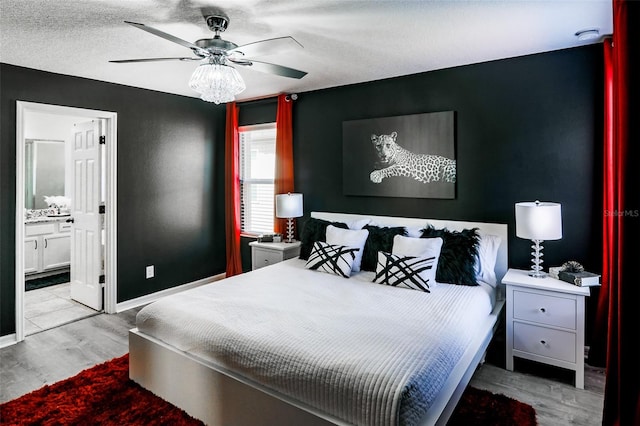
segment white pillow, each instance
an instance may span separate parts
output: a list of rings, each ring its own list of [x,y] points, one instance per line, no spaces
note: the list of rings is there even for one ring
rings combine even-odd
[[[423,226],[419,227],[406,227],[408,237],[416,238],[420,238],[422,235],[423,230],[426,226]]]
[[[392,254],[399,256],[410,256],[422,258],[433,258],[433,267],[424,273],[431,287],[436,286],[436,272],[441,250],[443,243],[443,239],[439,237],[431,238],[414,238],[397,235],[394,236]]]
[[[335,246],[324,242],[316,241],[313,246],[312,251],[305,266],[307,269],[316,270],[344,277],[349,278],[357,249],[343,246]]]
[[[359,220],[351,221],[347,221],[345,222],[350,230],[360,230],[365,226],[371,223],[371,219],[361,219]]]
[[[344,246],[358,249],[353,265],[352,270],[354,272],[359,272],[362,260],[362,257],[366,240],[369,234],[369,231],[365,229],[359,230],[351,230],[338,228],[332,225],[328,225],[326,229],[326,243],[333,245]]]
[[[372,282],[397,287],[403,287],[415,290],[420,290],[429,293],[429,288],[436,282],[429,276],[431,271],[435,270],[433,257],[427,258],[408,256],[395,255],[379,251],[377,261],[376,274]]]
[[[495,273],[495,266],[496,264],[498,251],[502,240],[499,236],[488,234],[482,234],[480,240],[478,251],[478,255],[474,267],[477,279],[489,284],[494,287],[497,285],[497,279]]]

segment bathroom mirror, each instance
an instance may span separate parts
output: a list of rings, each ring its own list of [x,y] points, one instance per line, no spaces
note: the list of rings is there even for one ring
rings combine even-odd
[[[25,209],[43,209],[48,207],[43,196],[48,196],[65,195],[65,142],[61,140],[47,140],[27,139],[25,149]]]

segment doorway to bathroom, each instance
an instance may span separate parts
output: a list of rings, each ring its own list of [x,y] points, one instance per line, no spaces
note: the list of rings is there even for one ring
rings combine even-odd
[[[18,101],[16,108],[16,340],[21,341],[27,335],[105,311],[111,313],[116,311],[116,145],[117,113]]]

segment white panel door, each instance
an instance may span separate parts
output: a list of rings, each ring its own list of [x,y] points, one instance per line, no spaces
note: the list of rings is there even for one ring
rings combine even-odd
[[[103,286],[99,282],[101,267],[101,242],[99,209],[100,181],[100,153],[99,138],[101,134],[101,124],[99,120],[75,125],[72,134],[72,166],[73,170],[72,211],[71,216],[73,220],[71,232],[71,298],[98,311],[103,309]]]

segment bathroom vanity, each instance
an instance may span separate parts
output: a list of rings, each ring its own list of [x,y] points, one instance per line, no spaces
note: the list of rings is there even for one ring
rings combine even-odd
[[[47,275],[53,272],[61,272],[70,267],[70,235],[71,223],[66,222],[70,216],[52,217],[42,216],[28,219],[25,220],[25,241],[24,245],[25,275],[29,278],[42,275]]]

